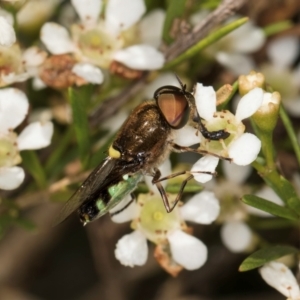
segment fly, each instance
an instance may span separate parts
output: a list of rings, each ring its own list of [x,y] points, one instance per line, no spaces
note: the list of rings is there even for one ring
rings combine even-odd
[[[145,101],[135,108],[121,127],[108,150],[108,157],[104,159],[88,177],[63,207],[56,224],[62,222],[73,212],[77,210],[81,221],[85,224],[98,218],[113,208],[125,197],[133,192],[144,175],[149,175],[153,177],[152,183],[156,185],[160,193],[167,212],[171,211],[180,199],[185,185],[193,176],[191,175],[183,181],[179,192],[173,205],[170,206],[166,193],[160,182],[179,175],[179,173],[162,178],[158,166],[167,158],[171,151],[178,152],[186,152],[207,153],[203,151],[178,145],[173,142],[173,131],[178,130],[185,126],[190,118],[198,125],[198,129],[204,137],[213,140],[226,139],[230,134],[223,130],[210,132],[203,125],[196,109],[194,96],[186,88],[178,78],[181,87],[171,86],[163,86],[155,91],[153,100]]]

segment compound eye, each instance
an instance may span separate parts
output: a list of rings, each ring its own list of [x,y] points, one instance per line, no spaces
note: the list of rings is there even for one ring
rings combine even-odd
[[[179,129],[183,127],[187,123],[189,116],[190,110],[188,101],[183,93],[172,91],[174,92],[168,91],[170,92],[164,92],[158,95],[156,101],[157,99],[157,104],[161,112],[171,128],[175,129]]]

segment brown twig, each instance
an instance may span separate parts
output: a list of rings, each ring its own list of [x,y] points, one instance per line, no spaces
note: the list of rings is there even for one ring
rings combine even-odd
[[[232,15],[243,6],[246,2],[246,0],[225,0],[213,11],[203,20],[194,26],[193,30],[188,34],[183,34],[177,37],[177,39],[166,49],[165,53],[165,57],[167,62],[172,60],[184,52],[189,48],[205,37],[211,30]]]
[[[218,25],[241,8],[242,5],[246,3],[246,0],[224,0],[219,6],[219,7],[210,14],[202,21],[194,27],[191,33],[179,35],[175,42],[172,45],[165,49],[164,53],[167,61],[169,61],[175,58],[207,35],[211,29]],[[149,73],[150,72],[145,72],[140,79],[137,80],[123,90],[116,96],[111,97],[106,100],[89,115],[89,122],[92,128],[117,112],[124,103],[125,103],[145,86]]]

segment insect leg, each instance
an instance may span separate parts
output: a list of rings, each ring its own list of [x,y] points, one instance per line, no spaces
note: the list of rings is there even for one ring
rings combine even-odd
[[[207,129],[200,119],[198,123],[199,125],[199,129],[201,133],[206,139],[211,140],[218,141],[216,140],[224,139],[228,138],[230,135],[230,133],[224,130],[210,131]]]
[[[126,209],[126,208],[130,206],[130,205],[136,198],[134,194],[132,193],[129,195],[131,196],[131,200],[123,207],[117,211],[116,211],[112,213],[110,213],[110,215],[111,217],[120,213]]]
[[[181,146],[177,144],[171,142],[170,144],[171,144],[173,151],[178,152],[191,152],[206,155],[206,154],[214,156],[224,160],[230,161],[231,163],[232,159],[230,158],[221,156],[210,152],[205,150],[195,149],[194,148]]]
[[[184,189],[188,181],[192,179],[193,177],[190,171],[183,171],[171,174],[165,177],[161,178],[160,179],[161,172],[157,169],[155,169],[155,173],[153,177],[152,183],[155,184],[159,191],[163,201],[165,207],[167,212],[170,213],[181,199]],[[160,182],[165,180],[179,176],[184,174],[191,174],[191,175],[184,180],[181,184],[179,191],[174,202],[172,206],[171,207],[165,190],[161,184]],[[215,175],[217,173],[214,173],[206,171],[198,171],[192,173],[202,173],[211,175]]]

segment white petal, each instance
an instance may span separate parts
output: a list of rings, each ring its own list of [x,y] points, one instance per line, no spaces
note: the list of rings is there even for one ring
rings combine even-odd
[[[216,94],[214,90],[211,86],[206,87],[199,83],[197,83],[196,88],[194,95],[198,112],[201,118],[202,118],[206,120],[210,120],[213,116],[216,111]]]
[[[145,264],[147,259],[148,254],[148,250],[147,241],[145,237],[141,232],[137,230],[133,232],[124,236],[117,242],[115,251],[115,255],[122,265],[133,267],[134,265],[141,266]]]
[[[162,39],[162,34],[163,26],[165,18],[165,11],[161,9],[156,9],[147,14],[147,16],[142,19],[139,25],[141,41],[146,44],[150,45],[156,48],[160,46]]]
[[[226,36],[226,38],[230,39],[230,48],[232,52],[235,52],[250,53],[258,50],[262,47],[264,43],[266,38],[264,33],[263,30],[258,27],[254,26],[251,22],[247,22],[247,23],[243,25]]]
[[[102,0],[83,0],[85,1],[79,0],[72,0],[71,2],[75,9],[81,20],[85,25],[92,26],[96,24],[101,10],[102,4]]]
[[[277,290],[285,296],[292,300],[295,299],[295,300],[300,299],[300,292],[299,285],[296,279],[291,270],[287,268],[284,264],[277,262],[273,261],[265,265],[259,270],[262,277],[268,284]]]
[[[0,16],[5,18],[8,23],[13,26],[14,22],[14,19],[13,15],[4,9],[1,9],[0,7]]]
[[[237,221],[231,221],[233,222],[228,222],[223,225],[221,229],[221,238],[225,246],[231,251],[236,253],[245,251],[250,245],[252,240],[252,233],[249,227],[245,223]]]
[[[165,177],[171,174],[171,161],[168,159],[167,159],[160,165],[158,169],[160,170],[161,174],[161,178]],[[144,176],[144,180],[148,187],[150,191],[154,192],[156,195],[160,195],[160,194],[156,186],[152,184],[153,177],[151,176]],[[167,180],[165,180],[161,182],[162,186],[165,188],[167,184]]]
[[[15,189],[20,186],[20,185],[23,181],[25,177],[25,175],[24,170],[20,167],[15,166],[15,167],[8,168],[2,167],[4,168],[0,168],[0,189],[6,190],[10,190]]]
[[[257,157],[261,148],[261,141],[254,135],[250,133],[244,133],[235,141],[230,144],[228,148],[228,153],[230,158],[232,158],[234,163],[238,165],[244,166],[249,164],[253,162]]]
[[[17,139],[18,145],[18,149],[21,150],[29,150],[40,149],[49,146],[51,142],[51,140],[53,133],[53,123],[51,122],[42,123],[40,122],[36,122],[29,124],[21,133]]]
[[[16,37],[15,32],[13,27],[4,17],[0,16],[0,45],[3,46],[9,47],[13,45],[16,41]]]
[[[178,81],[174,75],[174,73],[168,72],[164,73],[163,73],[157,77],[157,78],[147,85],[143,91],[143,94],[146,99],[152,99],[155,91],[159,88],[165,85],[170,85],[178,87],[180,87],[180,85]]]
[[[39,48],[35,46],[34,46],[25,50],[23,54],[23,62],[25,63],[26,67],[30,66],[31,67],[36,67],[40,65],[44,62],[47,57],[47,53]]]
[[[231,163],[228,161],[222,160],[223,171],[225,175],[225,176],[229,181],[233,181],[235,183],[240,184],[244,183],[247,178],[248,178],[252,171],[252,167],[247,165],[248,166],[240,166],[233,163]]]
[[[162,53],[151,46],[142,44],[140,45],[135,45],[115,52],[113,59],[122,63],[130,68],[138,70],[153,70],[160,69],[164,65],[165,59]]]
[[[247,74],[252,70],[256,68],[253,60],[251,57],[244,54],[236,53],[218,52],[216,55],[216,60],[222,65],[230,70],[234,75],[238,76],[243,74]]]
[[[220,206],[219,201],[215,196],[213,192],[205,191],[197,194],[192,197],[187,203],[180,207],[180,211],[181,215],[184,220],[190,221],[201,224],[210,224],[215,221],[219,214],[220,210]]]
[[[285,37],[278,38],[270,42],[267,48],[267,53],[269,57],[273,64],[279,67],[284,68],[291,66],[296,59],[300,49],[299,48],[298,38],[295,36],[283,36]]]
[[[199,182],[204,183],[212,179],[213,175],[197,173],[202,171],[214,173],[219,161],[219,158],[209,155],[205,155],[205,156],[201,158],[195,163],[191,169],[191,173],[193,173],[194,179]]]
[[[110,0],[107,4],[105,15],[105,26],[106,30],[110,32],[114,35],[118,35],[120,31],[126,30],[137,22],[142,16],[146,12],[146,8],[143,0]]]
[[[27,114],[29,106],[28,100],[25,94],[20,90],[13,88],[6,88],[0,90],[0,133],[9,129],[13,129],[19,125],[24,119]]]
[[[94,66],[94,65],[87,63],[78,63],[73,66],[72,71],[74,73],[78,76],[83,78],[84,79],[88,82],[95,84],[101,84],[103,81],[104,77],[102,72],[99,68]]]
[[[249,117],[255,113],[262,104],[264,95],[264,93],[262,89],[257,87],[253,89],[241,98],[241,100],[239,101],[235,116],[238,121],[240,121],[244,119]]]
[[[175,230],[177,231],[170,232],[167,237],[170,244],[170,246],[172,257],[178,264],[182,265],[185,269],[190,270],[194,270],[200,268],[206,262],[207,258],[207,247],[199,240],[191,235],[187,234],[180,230]]]
[[[197,144],[199,144],[201,140],[200,135],[196,135],[197,131],[195,128],[189,125],[187,125],[182,128],[178,130],[174,131],[174,139],[173,141],[174,143],[185,147]]]
[[[44,24],[41,29],[40,38],[47,48],[51,53],[56,55],[69,53],[75,51],[75,47],[71,39],[70,38],[68,31],[63,27],[56,23],[49,22]]]
[[[263,187],[254,194],[257,196],[263,198],[270,201],[274,203],[283,206],[284,204],[280,197],[268,186],[266,185]],[[258,209],[257,208],[246,205],[245,208],[246,206],[247,211],[251,214],[264,217],[273,217],[273,215]]]
[[[38,77],[34,77],[32,83],[33,89],[36,90],[41,90],[47,87],[47,85]]]
[[[113,222],[118,223],[122,223],[130,221],[138,216],[138,206],[135,201],[132,201],[132,197],[129,195],[128,195],[118,204],[112,209],[109,211],[111,214],[116,212],[122,209],[131,201],[131,204],[123,210],[115,215],[114,214],[111,218]]]

